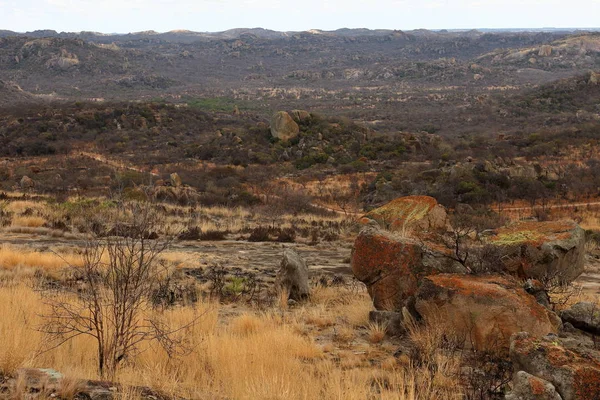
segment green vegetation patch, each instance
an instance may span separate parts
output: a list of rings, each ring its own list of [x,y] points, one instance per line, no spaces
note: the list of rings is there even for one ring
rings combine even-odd
[[[524,230],[522,231],[506,232],[498,234],[498,235],[490,238],[490,242],[499,245],[504,245],[506,246],[515,245],[527,242],[535,242],[542,239],[545,236],[540,232],[530,230]]]

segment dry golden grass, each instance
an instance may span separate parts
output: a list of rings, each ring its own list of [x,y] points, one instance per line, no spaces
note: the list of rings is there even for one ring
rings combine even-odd
[[[375,344],[382,342],[385,337],[387,328],[385,325],[377,323],[368,323],[368,338],[370,343]]]
[[[31,210],[38,213],[44,213],[47,209],[46,204],[40,202],[28,201],[10,201],[6,206],[6,210],[15,214],[21,214],[28,210]]]
[[[257,313],[249,310],[228,320],[219,320],[219,306],[202,302],[194,308],[182,307],[158,313],[161,320],[171,326],[179,326],[199,317],[199,323],[189,327],[179,334],[190,346],[191,352],[176,358],[170,358],[157,344],[149,344],[120,371],[117,379],[121,384],[147,386],[189,399],[216,395],[234,399],[364,399],[368,398],[413,400],[461,398],[453,373],[453,360],[438,358],[439,368],[432,374],[395,362],[389,353],[383,357],[380,368],[369,361],[375,354],[370,351],[366,340],[362,351],[340,350],[335,344],[319,345],[308,335],[298,334],[296,326],[314,314],[333,321],[343,346],[349,346],[350,341],[357,340],[364,334],[359,330],[353,330],[341,314],[345,307],[363,296],[338,289],[338,297],[356,297],[336,303],[323,293],[328,305],[318,303],[284,312],[277,310]],[[20,367],[52,367],[73,378],[97,378],[94,351],[94,342],[88,338],[81,337],[56,349],[39,354],[37,350],[44,349],[44,336],[35,329],[41,325],[44,305],[40,295],[27,287],[21,285],[10,287],[0,287],[0,337],[4,338],[0,351],[0,372],[13,373]],[[65,382],[65,393],[74,390],[69,382]],[[136,398],[134,393],[124,393],[122,398]]]
[[[38,216],[17,216],[12,218],[11,225],[13,227],[19,227],[38,228],[43,226],[47,222],[45,218]]]
[[[38,269],[55,271],[70,266],[76,266],[81,265],[83,261],[81,256],[71,253],[67,253],[37,252],[26,249],[8,245],[0,245],[0,269],[12,270],[19,269]]]

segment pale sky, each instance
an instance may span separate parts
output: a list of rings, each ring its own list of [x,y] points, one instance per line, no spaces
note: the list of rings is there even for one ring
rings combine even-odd
[[[394,29],[407,30],[423,28],[428,29],[458,29],[489,28],[600,27],[600,0],[378,0],[26,0],[0,0],[0,28],[21,32],[43,29],[72,32],[93,31],[108,33],[123,33],[150,30],[162,32],[179,29],[213,32],[242,27],[246,28],[259,27],[282,31],[299,31],[311,29],[331,30],[345,27],[349,28]]]

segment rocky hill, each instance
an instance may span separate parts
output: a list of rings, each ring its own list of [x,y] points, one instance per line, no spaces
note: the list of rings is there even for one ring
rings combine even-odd
[[[237,29],[213,34],[179,31],[165,33],[145,32],[122,35],[107,35],[90,32],[72,33],[57,33],[53,31],[39,31],[22,34],[6,31],[0,32],[0,77],[13,80],[25,89],[38,94],[56,93],[58,97],[77,98],[133,98],[140,95],[152,96],[173,96],[210,90],[221,93],[239,88],[241,83],[249,96],[264,95],[270,91],[283,90],[285,97],[299,96],[299,92],[312,92],[325,89],[336,93],[353,87],[364,88],[383,85],[397,90],[416,87],[463,86],[484,86],[547,81],[589,68],[596,61],[595,34],[571,37],[565,32],[517,32],[485,33],[477,31],[459,32],[355,30],[292,32],[277,32],[260,29]],[[515,78],[510,70],[519,59],[512,54],[524,54],[524,66],[546,72],[538,77]],[[561,58],[559,63],[529,65],[530,54],[544,47],[556,49],[552,56]],[[132,87],[142,92],[131,93]]]
[[[17,85],[13,83],[0,80],[0,106],[7,106],[34,101],[34,98],[31,94],[24,91]]]

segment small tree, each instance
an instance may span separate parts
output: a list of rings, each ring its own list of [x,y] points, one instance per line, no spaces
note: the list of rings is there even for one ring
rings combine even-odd
[[[161,240],[155,239],[155,230],[160,219],[154,208],[149,203],[123,203],[106,215],[112,228],[106,236],[90,238],[84,246],[82,265],[72,267],[76,277],[83,282],[83,286],[67,295],[50,297],[48,301],[49,309],[43,331],[48,334],[55,348],[81,335],[93,336],[97,345],[98,369],[100,376],[112,378],[122,362],[135,353],[141,343],[147,341],[158,341],[170,355],[182,350],[184,344],[174,338],[174,334],[186,327],[170,331],[153,317],[150,296],[159,286],[167,271],[158,261],[158,257],[170,244],[170,236]]]

